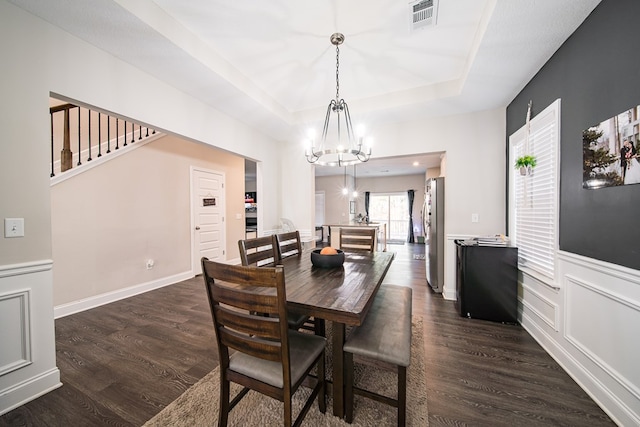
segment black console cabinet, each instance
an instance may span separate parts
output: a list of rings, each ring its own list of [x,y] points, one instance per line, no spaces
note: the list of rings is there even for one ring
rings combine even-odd
[[[517,247],[465,246],[462,242],[456,241],[457,260],[456,265],[456,283],[457,297],[455,305],[461,316],[507,323],[517,323]]]

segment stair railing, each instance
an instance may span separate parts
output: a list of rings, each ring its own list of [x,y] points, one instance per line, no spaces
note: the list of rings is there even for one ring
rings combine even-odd
[[[97,151],[96,159],[110,153],[114,150],[119,150],[156,134],[156,130],[144,125],[115,116],[72,104],[68,103],[50,107],[51,127],[51,178],[56,177],[56,172],[61,173],[77,167],[94,160],[93,155]],[[72,138],[77,141],[77,151],[73,153],[72,146]],[[77,137],[73,138],[71,132],[77,128]],[[121,131],[120,123],[124,124]],[[105,134],[107,139],[102,139]],[[112,132],[115,136],[111,138]]]

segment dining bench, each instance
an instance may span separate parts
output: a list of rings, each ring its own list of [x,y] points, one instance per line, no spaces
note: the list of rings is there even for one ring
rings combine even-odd
[[[353,328],[344,345],[346,419],[348,423],[353,422],[354,393],[398,408],[398,426],[404,426],[406,422],[406,406],[407,368],[410,364],[411,340],[412,288],[385,284],[380,286],[372,306],[363,323],[359,326]],[[368,359],[372,359],[397,368],[398,388],[396,399],[354,386],[353,365],[353,355]]]

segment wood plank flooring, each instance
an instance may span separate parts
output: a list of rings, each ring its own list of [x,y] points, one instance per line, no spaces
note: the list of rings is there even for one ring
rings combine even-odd
[[[216,366],[218,362],[209,310],[201,276],[183,282],[107,305],[56,320],[56,350],[63,386],[0,417],[0,426],[140,426]],[[424,245],[389,245],[397,254],[384,282],[410,286],[414,289],[413,313],[424,317],[429,419],[430,426],[607,426],[614,425],[606,415],[521,327],[459,317],[451,303],[430,291],[425,279]]]

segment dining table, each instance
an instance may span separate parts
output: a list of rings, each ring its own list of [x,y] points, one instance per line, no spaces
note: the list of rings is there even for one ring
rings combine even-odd
[[[342,266],[330,268],[317,267],[312,264],[310,255],[313,249],[307,249],[298,255],[282,259],[279,264],[284,265],[287,306],[288,310],[331,322],[333,367],[332,372],[333,414],[343,419],[345,414],[344,383],[344,356],[343,349],[347,325],[355,326],[362,325],[395,255],[393,252],[345,252],[345,259]]]

